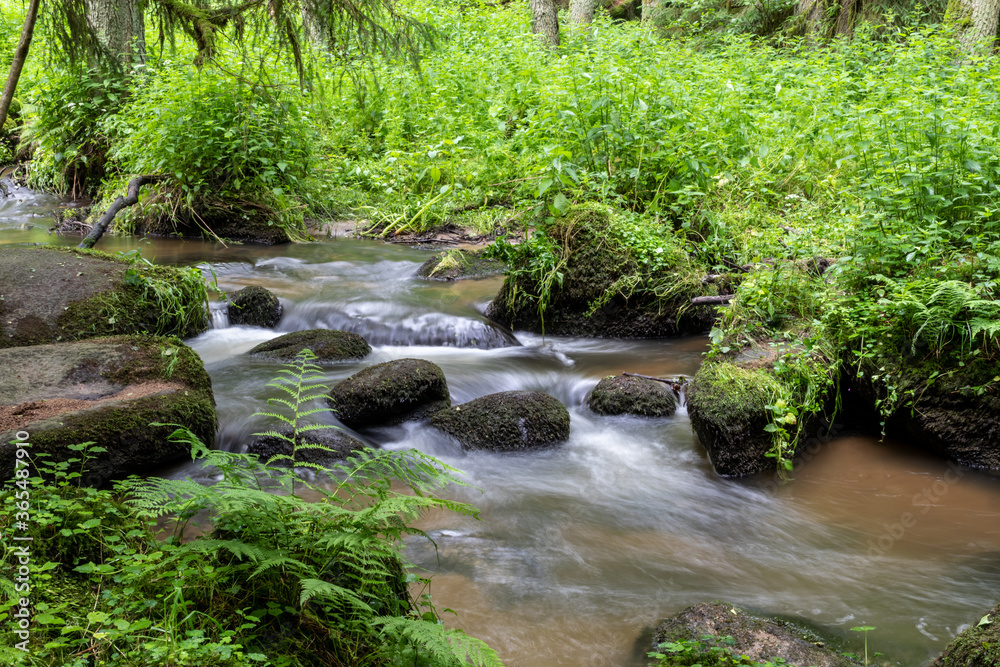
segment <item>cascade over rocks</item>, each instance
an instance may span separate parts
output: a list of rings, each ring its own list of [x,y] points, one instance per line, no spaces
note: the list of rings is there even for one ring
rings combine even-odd
[[[676,411],[677,399],[671,388],[665,383],[639,377],[624,375],[605,377],[596,385],[589,398],[589,407],[595,413],[605,415],[618,415],[627,414],[652,417],[660,417],[672,415]]]
[[[333,412],[341,422],[353,428],[391,424],[409,420],[423,419],[451,405],[451,399],[444,373],[437,365],[425,360],[413,359],[401,359],[370,366],[342,381],[332,389],[327,400]]]
[[[930,667],[1000,667],[1000,603],[983,617],[970,618],[971,626],[956,637],[936,659]],[[980,625],[983,620],[987,621]]]
[[[286,334],[260,344],[251,349],[248,354],[258,358],[286,363],[294,360],[298,353],[308,348],[317,356],[316,363],[333,362],[362,358],[371,353],[371,347],[363,337],[357,334],[338,330],[320,329],[311,329]]]
[[[720,638],[732,637],[736,644],[727,646],[737,655],[745,655],[756,663],[782,658],[790,665],[797,667],[852,667],[859,664],[825,647],[812,633],[791,624],[753,616],[738,608],[726,603],[713,602],[689,607],[659,625],[654,632],[653,649],[663,642],[690,641],[702,641],[703,636],[710,635]]]
[[[528,391],[508,391],[488,395],[437,413],[431,418],[431,424],[457,439],[466,450],[517,451],[547,446],[568,440],[570,428],[570,418],[567,409],[557,399],[544,393]]]
[[[512,265],[499,293],[486,309],[487,317],[512,329],[559,335],[635,338],[659,337],[708,331],[715,319],[715,309],[711,306],[691,306],[691,297],[717,294],[719,286],[700,282],[705,270],[693,268],[685,251],[672,246],[667,249],[677,260],[672,270],[652,273],[642,267],[626,246],[612,242],[610,209],[598,206],[572,207],[564,217],[557,219],[546,232],[553,242],[557,261],[565,262],[559,270],[563,279],[551,282],[551,296],[543,315],[539,315],[537,300],[528,295],[539,295],[543,288],[534,274],[526,271],[529,259],[521,257],[521,265]],[[615,294],[589,317],[591,305],[610,290]],[[637,277],[638,282],[633,288],[623,288],[619,280]],[[699,278],[689,287],[676,288],[696,273]],[[674,294],[664,299],[656,297],[655,292]],[[622,289],[632,295],[625,298]]]
[[[229,295],[228,314],[230,325],[245,325],[272,328],[279,322],[283,312],[283,308],[276,296],[265,288],[255,285],[251,285]]]
[[[0,246],[0,348],[30,345],[158,330],[162,333],[184,337],[194,336],[208,328],[208,314],[204,304],[204,287],[198,288],[183,279],[176,268],[157,266],[142,266],[140,279],[126,273],[131,269],[127,261],[104,253],[63,248],[6,246]],[[164,281],[181,299],[181,305],[159,301],[142,282],[147,278]],[[183,313],[195,313],[194,317],[184,318]]]
[[[314,464],[329,467],[344,460],[356,452],[368,447],[364,442],[335,427],[312,430],[300,434],[296,441],[297,448],[305,444],[322,446],[325,450],[312,447],[300,448],[295,455],[297,462]],[[279,455],[292,456],[293,450],[291,443],[273,435],[261,435],[255,437],[248,447],[247,453],[257,455],[261,463],[266,464],[273,457]],[[286,467],[291,465],[290,459],[277,459],[272,465]],[[291,429],[285,425],[276,431],[290,437]]]
[[[189,445],[167,441],[174,426],[153,427],[151,423],[182,424],[211,446],[217,425],[210,379],[198,355],[177,339],[146,336],[125,336],[0,350],[0,479],[10,479],[14,473],[16,446],[9,443],[19,430],[29,432],[32,457],[46,452],[53,463],[80,456],[66,445],[94,442],[108,451],[92,453],[84,483],[94,487],[131,474],[148,474],[155,468],[191,457]]]

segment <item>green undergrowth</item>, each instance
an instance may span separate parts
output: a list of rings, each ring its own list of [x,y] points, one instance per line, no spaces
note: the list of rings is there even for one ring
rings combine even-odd
[[[706,634],[701,640],[682,640],[660,644],[655,651],[649,653],[648,657],[657,661],[648,664],[652,667],[781,667],[789,665],[784,659],[778,658],[761,662],[739,655],[732,650],[731,646],[735,643],[731,637],[721,638]]]
[[[208,450],[191,432],[179,427],[170,438],[190,446],[194,457],[214,472],[214,481],[207,486],[187,479],[129,478],[108,491],[80,486],[89,457],[103,450],[92,443],[72,447],[78,456],[47,468],[54,481],[31,478],[25,466],[0,494],[4,509],[0,524],[5,533],[15,531],[18,510],[30,513],[26,535],[32,536],[30,585],[15,592],[15,582],[4,575],[0,653],[9,664],[85,666],[90,665],[234,666],[265,665],[500,665],[497,655],[482,643],[443,625],[427,591],[428,580],[412,573],[401,551],[403,536],[422,533],[410,523],[425,510],[444,509],[475,516],[474,507],[436,497],[437,490],[458,482],[456,470],[416,451],[364,450],[330,471],[316,469],[308,482],[301,469],[313,467],[296,459],[317,426],[308,424],[309,405],[322,394],[319,370],[306,350],[271,383],[280,392],[267,415],[289,426],[291,435],[276,435],[292,443],[292,468],[251,456]],[[19,651],[11,622],[23,595],[31,599],[29,651]],[[16,569],[18,555],[8,546],[3,555],[6,573]],[[417,600],[410,593],[414,584],[425,591]],[[28,511],[19,507],[24,498],[31,498]]]

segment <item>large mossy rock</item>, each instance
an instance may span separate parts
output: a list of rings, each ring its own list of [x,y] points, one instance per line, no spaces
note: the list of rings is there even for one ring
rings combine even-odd
[[[342,430],[334,427],[312,430],[300,434],[296,441],[296,462],[314,464],[329,468],[343,461],[356,452],[366,449],[366,444]],[[293,452],[292,443],[273,435],[259,435],[249,444],[247,453],[257,455],[261,463],[268,463],[274,455],[292,456]],[[291,459],[276,459],[272,465],[285,467],[291,465]],[[290,436],[291,431],[287,427],[279,430],[283,435]],[[322,448],[310,446],[317,445]]]
[[[42,344],[51,342],[144,332],[190,337],[207,329],[209,324],[205,288],[201,280],[172,267],[144,266],[132,269],[127,261],[98,252],[41,247],[0,246],[0,348]]]
[[[244,243],[271,245],[290,243],[292,239],[287,229],[279,223],[279,214],[269,205],[242,200],[214,200],[209,202],[204,199],[195,200],[193,213],[162,205],[170,200],[164,192],[157,191],[150,194],[133,216],[135,226],[132,233],[165,236],[181,236],[189,238],[217,238]]]
[[[970,618],[972,625],[956,637],[930,667],[1000,667],[1000,603],[983,617]],[[981,619],[988,622],[979,625]]]
[[[286,334],[260,344],[247,353],[258,358],[286,363],[295,359],[296,355],[304,349],[309,349],[317,356],[316,363],[328,363],[362,358],[371,353],[371,347],[363,337],[357,334],[338,330],[312,329]]]
[[[417,271],[417,276],[428,279],[445,281],[480,278],[502,274],[506,268],[505,264],[497,259],[483,257],[483,250],[467,250],[455,249],[439,253],[424,263]]]
[[[654,632],[654,648],[663,642],[694,641],[704,642],[703,637],[709,635],[720,640],[731,636],[735,643],[726,646],[737,656],[745,655],[755,662],[772,661],[779,658],[796,667],[852,667],[858,664],[848,658],[820,645],[819,639],[806,630],[787,623],[754,616],[729,604],[714,602],[689,607],[659,625]],[[708,650],[707,642],[702,645]]]
[[[544,393],[528,391],[508,391],[488,395],[449,409],[440,411],[431,418],[431,424],[457,439],[465,450],[518,451],[548,446],[568,440],[570,431],[570,419],[568,411],[557,399]]]
[[[132,474],[149,474],[157,468],[190,457],[190,447],[167,441],[173,426],[150,426],[151,422],[185,425],[208,445],[214,440],[216,421],[211,381],[196,353],[177,339],[143,336],[125,336],[0,350],[0,478],[7,481],[13,473],[16,447],[9,444],[19,430],[29,432],[32,456],[47,452],[55,462],[78,456],[66,446],[92,442],[108,451],[94,454],[87,466],[86,483],[95,486]]]
[[[268,290],[260,286],[250,285],[228,296],[228,316],[230,325],[244,325],[271,328],[277,325],[283,313],[283,308],[276,296]]]
[[[772,402],[779,388],[772,372],[766,368],[724,361],[708,363],[702,366],[692,380],[687,391],[687,406],[693,430],[707,451],[712,464],[718,475],[739,477],[758,473],[775,466],[775,461],[765,456],[772,446],[772,435],[764,430],[770,420],[770,413],[765,407]]]
[[[662,417],[674,414],[677,407],[677,399],[672,389],[666,383],[634,376],[621,375],[603,378],[594,389],[589,398],[589,407],[595,413],[605,415],[618,415],[627,414],[652,417]]]
[[[937,359],[904,362],[895,373],[873,371],[869,376],[878,375],[878,398],[888,394],[887,381],[894,383],[895,394],[902,397],[913,397],[913,402],[902,400],[886,421],[886,431],[888,435],[911,443],[953,461],[970,467],[1000,470],[1000,397],[994,388],[1000,375],[1000,362],[980,359],[968,360],[961,367],[949,357]]]
[[[436,365],[428,361],[416,359],[401,359],[378,364],[364,369],[341,382],[332,389],[327,400],[333,412],[341,422],[353,428],[391,424],[409,420],[422,419],[451,405],[450,395],[443,371]]]
[[[544,279],[530,270],[529,266],[543,264],[540,258],[519,253],[498,294],[485,311],[488,317],[512,329],[561,335],[636,338],[660,337],[708,331],[715,318],[715,308],[708,306],[691,306],[691,297],[717,293],[715,284],[703,285],[701,279],[707,271],[693,265],[686,252],[675,242],[664,237],[659,257],[671,259],[670,269],[651,271],[646,264],[638,260],[621,233],[614,232],[610,208],[590,205],[572,208],[547,229],[553,269],[562,276],[551,280],[550,297],[543,314],[539,315],[537,296],[542,293]],[[604,305],[588,316],[593,304],[606,297]]]

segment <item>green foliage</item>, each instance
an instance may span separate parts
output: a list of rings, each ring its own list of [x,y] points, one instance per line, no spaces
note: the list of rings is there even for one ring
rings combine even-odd
[[[656,651],[650,652],[647,656],[656,660],[651,666],[660,667],[781,667],[789,664],[783,659],[779,658],[762,662],[755,661],[745,656],[737,655],[731,647],[736,643],[731,637],[721,638],[706,634],[701,640],[681,640],[674,642],[666,642],[659,645]]]
[[[191,432],[179,427],[170,438],[190,444],[194,455],[216,470],[218,481],[207,487],[192,481],[130,478],[111,491],[80,488],[74,466],[86,467],[86,455],[46,470],[56,481],[26,480],[36,510],[32,525],[43,566],[32,571],[36,617],[30,652],[20,656],[21,664],[89,665],[91,659],[110,665],[279,665],[500,665],[497,655],[481,642],[443,626],[432,605],[424,612],[411,600],[408,585],[427,581],[409,573],[401,552],[402,536],[421,533],[408,523],[427,509],[440,508],[475,516],[475,508],[432,495],[448,484],[457,483],[456,470],[416,451],[366,450],[336,468],[331,484],[302,481],[289,469],[261,465],[254,456],[208,450]],[[296,436],[315,430],[301,420],[313,412],[306,404],[318,395],[310,353],[306,350],[275,382],[287,396],[272,403],[282,410],[270,414],[293,426]],[[17,488],[4,489],[2,503],[12,506]],[[5,511],[0,528],[8,529],[14,513]],[[0,620],[9,617],[13,601],[0,608]],[[13,632],[3,633],[3,646],[12,647]],[[154,521],[168,534],[154,538]]]

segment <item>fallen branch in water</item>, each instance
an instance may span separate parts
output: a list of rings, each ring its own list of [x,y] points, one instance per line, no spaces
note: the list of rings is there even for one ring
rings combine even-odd
[[[88,236],[84,238],[77,247],[81,249],[91,249],[101,237],[121,209],[134,205],[138,202],[139,189],[145,184],[164,180],[167,175],[139,175],[130,180],[127,187],[127,194],[124,198],[119,195],[94,226]]]
[[[687,377],[682,375],[666,378],[626,372],[621,373],[624,376],[641,378],[660,382],[672,385],[673,386],[680,386],[688,383],[689,381]]]

